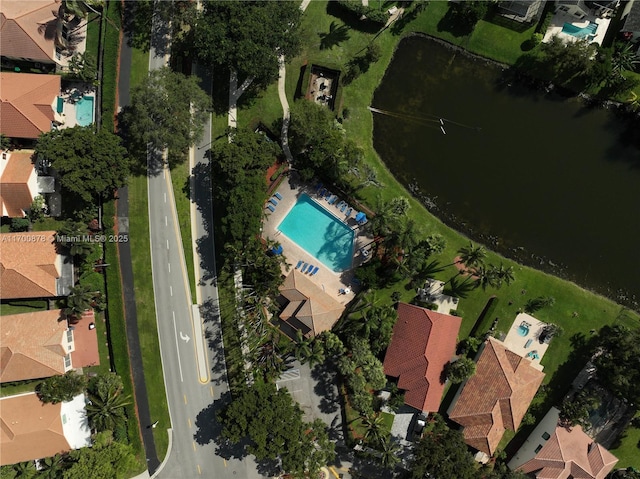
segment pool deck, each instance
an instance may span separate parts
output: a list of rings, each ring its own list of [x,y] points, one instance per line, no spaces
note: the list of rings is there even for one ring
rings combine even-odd
[[[62,114],[63,124],[59,127],[60,129],[67,128],[72,128],[78,125],[76,114],[76,109],[75,102],[72,98],[72,93],[64,93],[59,96],[64,99],[63,110],[63,116]],[[94,103],[94,110],[92,113],[92,120],[91,124],[95,122],[95,92],[84,92],[81,96],[93,97]]]
[[[542,372],[543,367],[540,363],[549,345],[548,343],[542,343],[537,339],[540,333],[546,324],[525,313],[519,313],[516,317],[503,342],[506,348],[515,353],[523,357],[527,357],[527,354],[535,350],[539,357],[536,359],[531,359],[534,367]],[[519,326],[524,322],[529,323],[529,332],[525,337],[519,334]],[[531,341],[527,348],[527,344],[530,339]]]
[[[552,37],[556,35],[565,41],[576,42],[579,38],[563,32],[562,30],[565,23],[569,23],[579,28],[583,28],[587,26],[591,23],[596,23],[598,26],[594,38],[589,39],[589,43],[596,43],[601,46],[611,21],[611,18],[602,18],[592,15],[588,15],[583,19],[578,20],[573,16],[562,12],[558,12],[553,17],[542,41],[546,43],[550,41]]]
[[[263,225],[262,236],[280,243],[284,249],[283,253],[290,267],[289,271],[283,270],[283,274],[286,275],[295,268],[299,260],[319,267],[318,274],[308,277],[327,293],[340,303],[345,305],[352,300],[358,289],[352,282],[355,267],[360,266],[365,259],[357,252],[364,246],[370,243],[374,239],[364,232],[362,227],[355,229],[357,225],[354,218],[357,211],[355,207],[348,221],[343,213],[335,206],[339,203],[340,197],[332,206],[325,200],[318,197],[315,186],[301,183],[294,172],[286,177],[276,191],[283,197],[275,208],[275,212],[271,212],[265,205],[264,210],[266,215]],[[303,249],[276,228],[279,225],[296,203],[302,194],[306,194],[339,220],[345,222],[354,230],[354,255],[351,269],[336,273]],[[351,292],[347,294],[340,294],[338,290],[350,288]]]

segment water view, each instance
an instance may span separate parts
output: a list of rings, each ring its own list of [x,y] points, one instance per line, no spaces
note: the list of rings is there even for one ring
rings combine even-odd
[[[377,151],[397,178],[407,186],[416,186],[427,203],[433,201],[435,213],[448,223],[509,256],[572,279],[581,284],[616,297],[625,294],[640,297],[638,239],[640,235],[640,136],[631,124],[608,110],[588,106],[579,99],[567,99],[552,91],[535,90],[507,79],[502,69],[425,38],[411,37],[402,42],[374,98],[374,144]]]

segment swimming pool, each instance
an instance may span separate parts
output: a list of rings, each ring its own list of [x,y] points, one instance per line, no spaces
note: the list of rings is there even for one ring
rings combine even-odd
[[[593,22],[585,27],[578,27],[570,23],[564,23],[562,30],[562,32],[573,36],[579,38],[585,38],[591,35],[595,35],[599,24]]]
[[[75,108],[76,120],[77,124],[84,127],[93,124],[94,100],[94,96],[84,96],[75,103]]]
[[[353,254],[354,233],[350,228],[319,205],[307,195],[303,194],[278,227],[281,232],[330,269],[335,272],[343,271],[351,267]]]

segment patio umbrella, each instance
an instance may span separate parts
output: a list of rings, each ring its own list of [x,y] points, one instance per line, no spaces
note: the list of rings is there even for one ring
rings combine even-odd
[[[361,212],[358,212],[355,217],[356,222],[358,222],[362,221],[363,218],[367,218],[366,217],[365,213]]]

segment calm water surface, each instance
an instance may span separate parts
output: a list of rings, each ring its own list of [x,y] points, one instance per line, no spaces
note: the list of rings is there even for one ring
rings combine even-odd
[[[617,296],[623,292],[640,297],[640,131],[610,111],[586,106],[582,101],[528,88],[505,80],[501,69],[424,38],[412,37],[402,41],[371,105],[387,114],[374,113],[374,146],[391,171],[406,185],[416,184],[424,195],[434,200],[437,214],[447,222],[490,244],[494,249],[546,269],[558,265],[557,272],[586,286]]]

